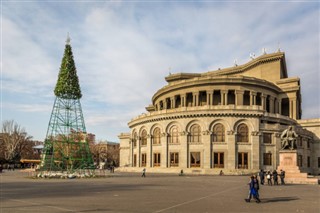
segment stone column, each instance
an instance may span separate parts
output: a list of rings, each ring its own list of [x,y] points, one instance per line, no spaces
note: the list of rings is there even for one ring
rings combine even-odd
[[[203,167],[204,169],[208,169],[211,168],[211,146],[210,135],[210,131],[208,130],[202,132],[202,141],[204,149],[203,155]]]
[[[188,133],[184,131],[180,133],[180,144],[181,148],[179,154],[179,167],[184,168],[188,168],[189,163],[189,145],[187,140],[188,136]]]
[[[291,99],[290,100],[290,113],[291,111],[290,117],[294,119],[297,119],[297,102],[295,98]]]
[[[261,101],[263,110],[266,110],[266,96],[263,94],[261,94]]]
[[[167,102],[165,98],[163,101],[163,109],[167,109]]]
[[[171,109],[174,109],[175,107],[175,98],[173,97],[170,98],[171,105]]]
[[[163,168],[167,168],[169,166],[168,161],[168,134],[166,133],[162,133],[160,138],[161,148],[161,167]]]
[[[270,96],[269,99],[269,105],[270,113],[275,113],[274,106],[274,102],[275,98]]]
[[[258,131],[255,131],[251,132],[251,141],[252,151],[251,156],[252,158],[250,162],[252,162],[251,169],[258,170],[260,169],[260,135],[261,135]],[[250,167],[249,168],[250,170]]]
[[[211,106],[213,103],[213,91],[207,91],[207,105]]]
[[[221,105],[227,105],[227,95],[228,91],[226,90],[220,90],[221,96]]]
[[[152,136],[148,134],[147,137],[146,155],[147,156],[146,167],[153,167],[153,158],[152,147],[151,140],[152,142],[151,137]]]
[[[228,145],[228,156],[225,156],[225,162],[226,168],[224,169],[235,169],[236,167],[237,150],[236,149],[236,135],[234,131],[232,130],[228,131],[227,132],[227,136],[226,140]]]
[[[281,114],[282,113],[282,109],[281,104],[282,106],[282,101],[280,98],[278,101],[278,113]]]
[[[186,94],[182,94],[181,97],[181,105],[182,107],[186,107]]]
[[[137,141],[137,150],[138,150],[136,154],[137,156],[137,167],[141,167],[141,140],[140,136],[138,136]]]
[[[236,97],[235,104],[237,106],[242,106],[243,105],[243,101],[244,91],[238,90],[236,90],[235,93]]]
[[[257,93],[253,91],[250,91],[250,106],[256,105],[256,97]]]

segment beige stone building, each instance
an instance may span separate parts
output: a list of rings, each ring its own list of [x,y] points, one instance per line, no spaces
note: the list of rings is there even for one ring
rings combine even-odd
[[[153,95],[151,104],[146,108],[147,112],[133,119],[128,124],[131,132],[119,134],[120,142],[120,165],[122,169],[141,171],[142,167],[154,172],[179,172],[182,168],[185,173],[218,174],[222,169],[225,173],[242,174],[254,172],[261,169],[268,170],[275,170],[279,164],[279,151],[281,147],[280,133],[289,126],[293,126],[299,136],[297,141],[298,165],[301,171],[313,174],[320,174],[320,119],[301,120],[302,111],[301,104],[300,79],[296,77],[288,77],[285,56],[283,52],[264,54],[252,60],[245,64],[203,73],[183,73],[171,74],[165,78],[168,84],[161,88]]]

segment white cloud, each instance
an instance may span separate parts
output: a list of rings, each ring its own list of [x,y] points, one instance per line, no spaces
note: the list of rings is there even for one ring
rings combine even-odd
[[[9,105],[18,111],[41,110],[43,103],[53,103],[54,99],[53,90],[56,82],[63,53],[64,43],[67,31],[71,34],[74,57],[83,94],[82,102],[87,128],[95,133],[100,138],[116,140],[116,136],[123,131],[127,131],[127,124],[132,118],[145,111],[144,107],[150,104],[152,96],[157,90],[166,85],[164,77],[168,75],[170,66],[172,72],[202,72],[232,66],[235,58],[241,64],[249,61],[249,53],[254,52],[260,56],[262,47],[266,47],[268,52],[276,51],[279,42],[281,47],[286,53],[289,76],[297,76],[301,77],[304,117],[320,117],[315,106],[319,106],[319,97],[313,97],[314,91],[319,91],[319,5],[310,3],[213,3],[145,3],[145,4],[122,2],[92,3],[52,3],[42,4],[38,2],[9,4],[4,2],[3,25],[2,31],[3,39],[3,67],[2,80],[4,96],[4,111]],[[43,107],[47,112],[51,113],[51,107]]]

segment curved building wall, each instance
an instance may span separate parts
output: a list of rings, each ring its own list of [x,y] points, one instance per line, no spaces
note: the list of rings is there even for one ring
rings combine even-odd
[[[268,170],[275,170],[279,164],[279,151],[281,147],[280,133],[291,124],[299,134],[298,152],[309,159],[313,154],[304,146],[314,142],[313,133],[301,127],[296,121],[301,117],[301,105],[300,84],[298,78],[287,78],[283,52],[273,55],[265,55],[240,67],[230,68],[221,71],[193,74],[178,73],[166,77],[168,84],[156,92],[152,98],[152,103],[146,108],[147,112],[131,120],[128,124],[131,131],[120,135],[120,166],[139,169],[145,166],[153,171],[170,172],[183,170],[187,172],[198,172],[210,174],[217,173],[222,169],[226,173],[248,173],[257,171],[261,169]],[[310,163],[300,165],[302,169],[310,173],[315,173],[319,171]],[[279,78],[272,76],[271,80],[259,79],[259,75],[267,76],[262,70],[272,71]],[[266,69],[268,63],[272,64]]]

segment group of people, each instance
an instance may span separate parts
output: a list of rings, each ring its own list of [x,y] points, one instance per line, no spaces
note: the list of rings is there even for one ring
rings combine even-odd
[[[267,184],[271,186],[274,185],[279,185],[278,178],[279,175],[281,181],[281,185],[284,185],[285,183],[284,178],[285,180],[285,171],[281,169],[279,174],[275,169],[273,172],[269,171],[266,172],[262,170],[261,169],[259,173],[258,173],[260,180],[261,185],[264,185],[265,181],[265,177],[267,180]],[[273,184],[272,182],[273,180]]]
[[[268,171],[266,172],[262,170],[259,171],[258,175],[260,179],[260,183],[259,185],[259,179],[258,181],[257,175],[252,175],[248,184],[249,186],[249,193],[248,198],[245,199],[246,202],[250,202],[253,197],[257,203],[258,203],[262,202],[260,200],[259,194],[260,184],[262,185],[264,185],[265,181],[265,177],[267,178],[268,184],[272,186],[272,178],[273,180],[273,184],[275,185],[279,185],[278,182],[278,176],[280,176],[281,184],[282,185],[286,184],[285,183],[284,181],[285,175],[285,171],[281,169],[279,175],[278,173],[275,169],[273,172]]]

